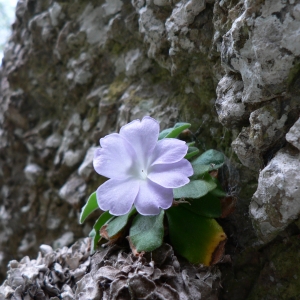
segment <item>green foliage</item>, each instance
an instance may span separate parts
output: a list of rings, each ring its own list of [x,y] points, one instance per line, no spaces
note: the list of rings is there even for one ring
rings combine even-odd
[[[171,243],[175,251],[191,262],[196,264],[200,263],[209,266],[213,261],[213,253],[222,241],[226,240],[226,236],[221,226],[212,218],[203,217],[192,212],[181,206],[176,207],[173,207],[166,211],[166,213],[168,220],[168,225]]]
[[[186,185],[182,187],[174,189],[174,199],[186,198],[195,199],[205,196],[207,193],[212,192],[212,196],[213,195],[221,197],[226,196],[222,189],[217,179],[212,177],[209,172],[216,170],[222,167],[224,163],[224,156],[221,152],[214,150],[208,150],[202,154],[197,158],[191,162],[195,174],[191,177],[191,181]]]
[[[159,135],[158,140],[160,140],[164,138],[176,138],[180,133],[186,129],[187,129],[192,125],[188,123],[176,123],[173,128],[169,128],[162,131]]]
[[[99,233],[99,231],[97,231],[94,229],[90,232],[89,237],[93,238],[92,239],[91,248],[91,255],[96,249],[98,241],[102,238],[101,237]]]
[[[194,171],[194,176],[199,176],[209,172],[213,170],[216,170],[222,167],[224,163],[225,159],[224,154],[216,150],[211,149],[205,152],[198,157],[194,160],[193,159],[192,164]]]
[[[175,199],[185,198],[189,198],[196,199],[201,197],[205,195],[209,192],[216,188],[217,186],[214,182],[202,180],[193,180],[184,186],[177,188],[173,190]]]
[[[190,146],[188,149],[188,151],[185,157],[186,159],[190,159],[195,156],[199,154],[200,151],[199,150],[197,147]]]
[[[221,198],[226,196],[226,192],[224,192],[220,183],[217,178],[211,177],[211,180],[215,182],[217,186],[216,187],[216,188],[211,191],[211,195]]]
[[[164,210],[161,210],[160,214],[156,216],[147,216],[137,215],[134,219],[130,231],[129,240],[132,247],[138,252],[146,251],[147,252],[153,251],[162,245],[164,234],[164,228],[163,224],[164,216]]]
[[[108,238],[113,238],[115,237],[124,229],[128,222],[131,216],[136,213],[136,209],[134,208],[132,208],[130,212],[124,215],[112,218],[107,224],[106,230]]]
[[[180,205],[188,210],[189,210],[196,214],[209,218],[218,218],[221,216],[222,212],[220,198],[211,193],[209,193],[204,196],[198,199],[189,199],[187,202],[189,203],[184,203],[180,204]]]
[[[102,226],[106,224],[107,221],[114,217],[107,211],[103,213],[102,213],[100,217],[98,218],[93,227],[93,229],[90,233],[89,236],[92,237],[92,248],[91,246],[92,251],[94,251],[99,240],[101,239],[100,232],[99,232]]]
[[[96,192],[93,192],[89,197],[86,203],[82,209],[81,211],[80,218],[80,224],[82,224],[86,219],[89,215],[97,209],[99,208],[97,203]]]

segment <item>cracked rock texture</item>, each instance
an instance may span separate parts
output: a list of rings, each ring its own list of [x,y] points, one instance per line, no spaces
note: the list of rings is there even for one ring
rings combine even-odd
[[[28,256],[24,257],[20,262],[14,260],[10,262],[7,279],[0,288],[0,297],[16,299],[31,299],[49,299],[53,300],[62,299],[156,299],[168,300],[187,299],[217,299],[218,287],[220,280],[220,272],[216,267],[208,268],[197,267],[183,262],[180,264],[170,245],[164,244],[150,255],[143,257],[135,257],[132,253],[128,253],[118,246],[111,246],[91,256],[89,254],[91,242],[89,238],[76,242],[71,248],[65,247],[56,251],[47,245],[41,245],[37,259],[30,260]]]
[[[290,152],[284,149],[277,153],[275,157],[270,162],[267,167],[262,170],[259,177],[258,188],[253,197],[250,207],[250,213],[253,218],[253,223],[256,227],[261,239],[265,242],[267,242],[271,240],[289,224],[294,220],[298,218],[300,213],[300,176],[299,172],[300,166],[300,158],[299,153],[290,151]]]
[[[300,0],[110,0],[88,1],[19,0],[10,40],[6,46],[0,74],[1,79],[0,106],[0,279],[5,279],[8,261],[12,260],[6,283],[1,287],[7,295],[20,299],[22,293],[30,289],[37,299],[45,292],[45,282],[41,288],[40,277],[68,267],[68,273],[83,270],[78,263],[78,255],[66,248],[80,238],[87,236],[99,211],[83,226],[78,224],[78,215],[87,198],[104,180],[93,171],[92,162],[93,152],[101,137],[116,131],[131,120],[150,115],[160,121],[161,129],[174,125],[178,121],[187,121],[193,124],[192,129],[201,151],[213,148],[224,152],[229,157],[227,166],[220,174],[227,193],[238,197],[235,211],[221,223],[229,237],[225,252],[231,255],[233,265],[220,265],[223,288],[202,299],[215,299],[218,292],[222,299],[297,299],[299,292],[292,277],[286,282],[281,274],[299,275],[299,267],[291,262],[299,257],[296,237],[299,232],[299,203],[300,99]],[[91,280],[93,264],[105,264],[91,259],[91,269],[83,278],[73,275],[71,285],[66,278],[48,293],[55,300],[58,288],[63,299],[114,299],[108,294],[104,297]],[[105,288],[114,288],[123,298],[122,276],[115,270],[110,269],[110,277],[102,280]],[[154,290],[152,275],[134,276],[130,279],[133,285],[143,285]],[[52,265],[45,262],[46,252],[57,248],[56,256],[70,254],[68,263],[63,259]],[[269,297],[264,285],[267,277],[279,293]],[[171,293],[174,288],[170,283],[170,288],[161,286],[160,294]],[[44,245],[37,260],[31,260],[25,256],[35,257],[40,245]],[[35,286],[26,281],[34,273]],[[220,280],[216,277],[212,279],[211,289]],[[87,260],[86,254],[82,253],[80,264]],[[185,280],[197,280],[196,273]],[[174,294],[170,299],[186,299]],[[199,292],[205,295],[202,285]]]
[[[297,172],[299,168],[299,128],[298,121],[300,109],[299,86],[299,62],[300,48],[299,15],[300,3],[296,1],[283,1],[244,1],[230,28],[223,36],[221,47],[221,62],[225,69],[226,74],[218,84],[216,105],[220,122],[228,128],[239,128],[240,132],[232,144],[233,148],[243,165],[259,173],[258,188],[253,197],[250,207],[250,215],[261,242],[267,242],[271,240],[294,220],[299,217],[299,180]],[[292,150],[291,145],[297,148]]]
[[[9,260],[27,255],[35,256],[39,245],[44,243],[59,247],[66,246],[89,233],[92,221],[81,227],[78,223],[78,215],[87,198],[103,181],[92,169],[93,150],[99,145],[99,138],[116,131],[131,120],[150,115],[159,120],[162,129],[173,125],[178,121],[191,121],[195,132],[201,127],[203,147],[225,148],[227,141],[221,138],[224,134],[213,108],[215,86],[211,69],[205,66],[209,62],[207,56],[213,34],[212,16],[213,3],[188,13],[189,24],[207,26],[205,33],[207,40],[197,39],[206,45],[205,56],[195,44],[189,54],[183,48],[176,64],[184,69],[176,76],[171,76],[169,69],[162,67],[160,58],[149,55],[148,31],[143,23],[143,11],[151,11],[156,17],[147,22],[151,30],[160,36],[156,22],[165,22],[176,8],[175,4],[164,6],[149,3],[124,1],[77,1],[71,5],[62,1],[19,1],[16,10],[16,19],[13,25],[11,37],[5,49],[1,72],[0,145],[0,181],[1,185],[0,216],[0,272],[5,275],[6,265]],[[171,47],[166,36],[159,52],[172,65],[167,49]],[[174,20],[181,20],[178,15]]]

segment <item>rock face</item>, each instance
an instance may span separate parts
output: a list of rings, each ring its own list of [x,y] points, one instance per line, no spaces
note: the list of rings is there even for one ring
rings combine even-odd
[[[297,15],[299,5],[284,3],[277,1],[266,1],[263,5],[258,1],[245,1],[242,12],[234,21],[231,28],[223,37],[221,54],[222,62],[228,75],[219,82],[219,94],[217,102],[220,121],[226,126],[232,126],[245,123],[247,118],[250,126],[244,127],[232,145],[239,158],[244,165],[256,171],[262,168],[269,158],[274,153],[274,149],[282,147],[286,133],[299,116],[299,97],[293,88],[298,75],[297,58],[300,52],[299,39],[299,21]]]
[[[294,1],[284,2],[279,1],[244,1],[242,9],[233,21],[231,28],[223,37],[221,49],[221,59],[227,73],[220,81],[217,89],[218,97],[216,101],[220,122],[230,128],[236,127],[241,128],[238,136],[231,145],[242,163],[249,168],[260,172],[257,190],[253,197],[250,207],[250,215],[261,240],[267,243],[299,216],[299,183],[297,171],[300,165],[299,158],[299,137],[298,122],[300,107],[298,88],[298,60],[300,52],[299,11],[300,5]],[[286,141],[298,149],[290,152],[291,147]],[[276,154],[280,147],[284,149]]]
[[[95,190],[103,180],[94,172],[91,165],[93,149],[99,145],[99,138],[116,131],[128,121],[150,115],[159,120],[163,129],[179,121],[189,121],[194,124],[195,131],[201,126],[205,133],[201,141],[205,147],[216,146],[223,131],[216,118],[209,118],[213,111],[214,88],[212,69],[206,67],[210,41],[213,35],[212,17],[213,5],[209,4],[189,13],[189,23],[208,28],[202,32],[193,28],[195,40],[206,45],[201,48],[192,42],[188,56],[185,48],[180,48],[181,53],[171,59],[168,52],[171,45],[166,37],[155,51],[151,50],[156,42],[149,39],[153,34],[160,38],[159,23],[163,26],[180,5],[123,1],[100,1],[97,5],[86,0],[69,5],[62,1],[19,1],[16,10],[16,18],[10,40],[6,47],[2,66],[1,129],[0,162],[1,202],[0,232],[1,271],[4,275],[8,260],[26,255],[35,256],[39,245],[45,243],[63,247],[88,234],[91,225],[79,226],[78,215],[88,195]],[[185,27],[182,34],[182,39],[192,28]],[[208,37],[203,40],[199,38],[199,33]],[[179,23],[180,17],[176,15],[175,21]],[[145,17],[154,14],[150,21]],[[179,68],[176,76],[175,65]],[[180,47],[172,42],[172,47]]]
[[[262,241],[267,242],[271,240],[292,222],[298,218],[300,213],[300,180],[299,176],[300,160],[299,153],[288,152],[284,149],[277,153],[275,157],[270,162],[267,167],[262,170],[259,177],[258,188],[253,197],[250,207],[250,213],[253,219],[253,223],[256,228],[260,238]]]
[[[236,287],[235,271],[228,267],[220,267],[224,280],[223,299],[238,299],[242,292],[245,300],[250,294],[250,287],[255,286],[250,299],[267,299],[260,288],[266,275],[272,269],[250,259],[255,254],[261,261],[282,260],[276,251],[287,241],[281,239],[299,234],[299,194],[300,106],[299,74],[300,36],[300,1],[262,0],[180,0],[130,0],[75,1],[71,4],[65,1],[19,0],[16,10],[16,20],[12,27],[12,35],[6,47],[1,72],[0,125],[0,277],[5,278],[7,261],[28,255],[35,258],[40,244],[47,244],[62,249],[89,233],[92,221],[83,226],[78,225],[78,216],[86,198],[104,181],[92,169],[93,150],[97,147],[99,138],[116,131],[128,121],[150,115],[160,121],[161,130],[179,121],[187,121],[193,124],[192,130],[199,145],[204,150],[213,148],[223,151],[229,158],[228,168],[222,175],[227,192],[239,197],[236,211],[222,224],[230,237],[226,252],[232,255],[235,270],[242,269],[248,276],[241,276]],[[294,272],[293,264],[286,263],[284,273]],[[274,282],[285,286],[281,276],[275,276]],[[287,261],[294,255],[287,251]],[[66,293],[77,292],[66,287]],[[268,250],[258,250],[263,245]]]

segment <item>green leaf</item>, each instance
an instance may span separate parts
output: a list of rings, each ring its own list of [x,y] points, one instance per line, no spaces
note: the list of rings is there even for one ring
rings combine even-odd
[[[169,128],[162,131],[159,135],[158,140],[160,140],[164,138],[175,138],[184,130],[190,127],[192,125],[188,123],[184,123],[182,122],[180,123],[176,123],[173,128]]]
[[[130,231],[129,240],[132,248],[132,245],[137,252],[145,251],[149,252],[154,250],[162,245],[164,234],[164,228],[163,224],[164,214],[164,210],[161,210],[160,214],[156,216],[149,216],[137,215],[134,219]]]
[[[131,216],[136,213],[136,209],[134,208],[132,208],[130,212],[125,215],[119,216],[112,219],[107,222],[106,232],[108,237],[111,238],[115,237],[115,236],[123,230],[127,224]]]
[[[213,190],[211,192],[212,195],[217,197],[222,198],[226,196],[228,194],[221,189],[217,187],[218,188],[216,188]]]
[[[190,142],[188,143],[187,144],[188,147],[193,147],[194,146],[196,142]]]
[[[91,248],[91,255],[96,249],[97,243],[98,243],[101,237],[99,233],[99,231],[97,231],[94,229],[89,233],[89,237],[93,238],[92,239]]]
[[[226,194],[222,189],[220,182],[215,178],[207,173],[202,176],[202,180],[193,180],[190,182],[196,182],[200,181],[202,186],[206,185],[204,188],[200,186],[198,194],[198,188],[195,192],[194,197],[183,196],[180,198],[189,198],[190,205],[188,204],[180,204],[185,208],[205,217],[216,218],[220,217],[222,213],[221,208],[221,203],[220,198],[224,197]],[[185,187],[189,188],[189,184],[185,186],[180,188],[182,193]],[[177,195],[174,189],[174,197],[176,200],[179,195]],[[196,197],[202,192],[203,195],[199,197]],[[192,193],[192,189],[188,192]],[[186,191],[183,192],[188,195]]]
[[[89,215],[97,209],[99,208],[97,201],[96,195],[96,191],[89,196],[89,197],[86,203],[83,207],[81,211],[80,218],[80,224],[82,224]]]
[[[193,165],[193,162],[192,165],[194,173],[194,176],[193,174],[192,178],[196,178],[195,179],[202,175],[203,175],[209,172],[210,171],[212,171],[212,169],[210,165]]]
[[[213,219],[200,216],[188,210],[181,206],[176,206],[166,210],[169,226],[169,232],[171,243],[175,251],[187,259],[192,263],[196,264],[200,263],[208,266],[214,263],[219,259],[215,257],[215,253],[222,255],[222,247],[224,247],[226,236],[221,226]],[[216,251],[217,249],[221,251]]]
[[[170,133],[173,129],[174,128],[169,128],[167,129],[166,129],[160,132],[158,139],[159,140],[160,140],[166,137],[166,135]]]
[[[184,130],[190,127],[192,125],[188,123],[176,123],[172,130],[164,137],[167,138],[175,138]]]
[[[189,198],[196,199],[201,197],[205,195],[217,187],[217,184],[212,181],[200,180],[193,180],[186,184],[186,185],[179,188],[175,188],[173,191],[175,200],[176,199],[185,198]]]
[[[223,189],[218,179],[213,177],[212,176],[212,180],[217,184],[217,186],[214,190],[213,189],[210,193],[214,196],[221,198],[225,197],[227,194]]]
[[[200,153],[198,152],[200,152],[198,148],[194,147],[190,147],[189,146],[188,151],[184,158],[187,159],[189,159],[193,157],[198,154]]]
[[[223,154],[223,153],[220,152],[212,149],[205,152],[198,157],[191,163],[194,171],[194,176],[193,174],[192,179],[198,178],[203,175],[213,170],[216,170],[223,166],[225,158]]]
[[[189,123],[183,122],[179,122],[175,124],[173,128],[175,129],[179,128],[186,127],[185,129],[190,127],[192,125]]]
[[[210,218],[218,218],[220,217],[222,213],[221,202],[219,197],[212,194],[213,191],[198,199],[187,200],[190,204],[183,203],[179,205],[189,210],[198,215]]]
[[[115,218],[116,217],[112,215],[108,212],[110,211],[104,211],[106,212],[102,213],[100,217],[98,218],[93,227],[96,231],[99,231],[104,224],[106,223],[111,219]]]
[[[212,149],[210,149],[202,154],[198,157],[191,163],[194,165],[221,165],[224,163],[225,159],[224,154],[216,150]]]
[[[89,235],[92,239],[92,245],[91,249],[94,250],[96,249],[96,246],[99,241],[101,237],[99,231],[104,224],[109,220],[115,217],[112,215],[107,211],[103,213],[102,213],[95,223],[92,230],[89,234]]]

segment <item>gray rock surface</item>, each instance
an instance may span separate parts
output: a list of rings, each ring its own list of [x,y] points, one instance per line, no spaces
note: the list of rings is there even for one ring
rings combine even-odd
[[[229,127],[245,125],[247,119],[250,124],[241,131],[239,136],[233,143],[233,148],[241,161],[244,165],[257,171],[263,167],[269,153],[273,148],[280,147],[284,140],[285,134],[297,119],[297,111],[299,111],[299,99],[290,88],[292,82],[297,75],[296,66],[299,49],[298,20],[292,16],[298,5],[275,0],[262,3],[255,1],[244,1],[243,5],[238,17],[234,20],[231,29],[224,35],[221,50],[222,64],[228,74],[219,83],[217,105],[220,120],[224,125]]]
[[[207,4],[194,10],[192,1],[184,1],[188,27],[183,28],[184,24],[180,21],[181,3],[164,5],[160,3],[120,1],[101,1],[97,4],[87,1],[76,2],[72,5],[59,1],[19,1],[16,10],[16,20],[13,26],[12,35],[5,49],[1,73],[1,98],[0,119],[1,123],[0,166],[1,199],[0,210],[6,212],[0,218],[1,273],[4,274],[8,260],[26,255],[34,256],[40,244],[52,244],[67,232],[74,232],[74,239],[85,236],[92,221],[83,227],[78,224],[79,212],[89,194],[95,190],[103,180],[91,168],[92,149],[98,145],[99,139],[109,133],[114,132],[131,120],[150,115],[159,120],[162,129],[173,125],[178,121],[192,121],[194,132],[201,126],[201,132],[206,132],[200,140],[206,148],[219,143],[218,148],[225,148],[225,143],[218,137],[223,133],[216,116],[209,118],[213,110],[214,88],[212,70],[205,67],[209,62],[207,57],[213,32],[212,19],[213,4]],[[153,55],[147,50],[152,34],[159,39],[161,30],[155,24],[161,23],[165,31],[167,19],[170,25],[169,36],[173,39],[170,43],[165,39]],[[182,45],[192,31],[195,39],[206,46],[200,47],[195,41],[188,55]],[[169,58],[168,48],[179,49],[180,53]],[[174,35],[176,25],[181,33],[181,40],[177,43]],[[196,25],[205,27],[205,33],[191,28]],[[178,75],[171,77],[170,70],[175,74],[175,65],[179,70]],[[150,20],[145,17],[151,12],[156,15]],[[198,35],[207,36],[203,41]],[[162,57],[166,58],[166,64],[162,63]],[[10,222],[17,219],[21,222]]]
[[[232,147],[243,165],[259,173],[258,189],[254,195],[250,207],[250,214],[261,241],[268,242],[289,225],[291,221],[299,217],[299,211],[293,208],[299,202],[297,193],[292,193],[287,196],[289,200],[285,201],[285,195],[281,204],[279,193],[274,191],[279,186],[274,186],[275,182],[282,185],[281,189],[288,191],[290,184],[297,186],[297,178],[292,165],[297,168],[299,160],[296,153],[295,159],[281,159],[282,155],[277,153],[287,141],[297,148],[300,134],[296,120],[299,118],[300,105],[297,85],[299,76],[298,58],[300,53],[298,12],[300,5],[297,1],[247,1],[242,1],[236,6],[239,10],[230,14],[234,15],[231,27],[223,36],[222,43],[220,47],[222,65],[227,73],[218,83],[216,106],[220,122],[228,128],[237,128],[239,132],[238,136],[232,143]],[[283,181],[284,174],[292,174],[293,182]],[[293,213],[283,213],[283,210],[288,211],[294,210]],[[281,206],[282,202],[286,209]]]
[[[298,218],[300,213],[300,177],[299,173],[300,163],[300,158],[299,154],[282,148],[270,162],[267,167],[260,172],[258,183],[258,188],[253,197],[250,206],[250,214],[252,218],[254,226],[259,234],[260,238],[265,242],[269,242],[272,239],[292,222]]]
[[[230,238],[225,252],[232,256],[233,266],[220,266],[224,279],[222,294],[223,299],[268,299],[262,290],[264,279],[273,269],[260,263],[274,260],[281,263],[284,256],[287,263],[283,264],[285,274],[298,274],[291,262],[295,250],[276,252],[288,243],[285,238],[293,239],[299,232],[299,208],[298,177],[300,131],[299,127],[300,97],[299,81],[300,31],[300,0],[232,0],[212,1],[174,0],[76,1],[71,4],[64,1],[19,0],[16,10],[16,20],[12,27],[12,35],[6,46],[1,71],[0,122],[0,279],[4,279],[8,261],[28,256],[35,257],[40,244],[48,244],[52,247],[64,247],[87,235],[96,216],[92,217],[84,226],[78,224],[79,213],[87,197],[105,180],[94,173],[91,164],[93,149],[98,146],[99,138],[117,130],[131,120],[150,115],[160,121],[161,129],[174,125],[179,120],[193,123],[192,129],[201,151],[213,148],[223,151],[229,159],[227,169],[222,170],[223,184],[228,194],[238,198],[235,211],[221,224]],[[289,299],[299,294],[295,286],[288,287],[281,276],[272,276],[281,299]],[[98,298],[101,293],[88,286],[90,273],[81,283],[82,289],[76,296],[92,294],[88,297]],[[67,299],[72,299],[77,291],[65,284],[60,293]],[[6,285],[6,295],[22,293],[17,286]],[[148,279],[143,279],[150,290],[152,285]],[[69,267],[77,257],[70,255]],[[43,247],[44,257],[50,248]],[[24,264],[31,262],[30,258],[24,258]],[[15,280],[19,283],[20,277],[16,272]],[[38,272],[32,266],[32,276]],[[139,281],[133,276],[132,285]],[[283,294],[286,287],[291,294]],[[120,283],[114,283],[116,290]]]
[[[299,134],[300,130],[300,119],[298,119],[295,123],[290,129],[286,135],[286,140],[290,143],[295,147],[299,149],[300,151],[300,138]]]
[[[29,257],[25,257],[19,262],[15,260],[10,262],[7,278],[0,288],[0,297],[16,299],[22,299],[22,295],[27,295],[25,299],[89,299],[161,299],[165,300],[172,299],[180,299],[184,300],[193,299],[217,299],[220,280],[220,273],[217,268],[198,267],[182,262],[181,267],[170,245],[164,244],[150,255],[143,257],[135,257],[132,253],[128,253],[119,247],[112,246],[95,253],[91,258],[89,254],[91,243],[90,238],[77,241],[71,248],[64,247],[55,251],[49,246],[41,245],[37,259],[30,260]]]

